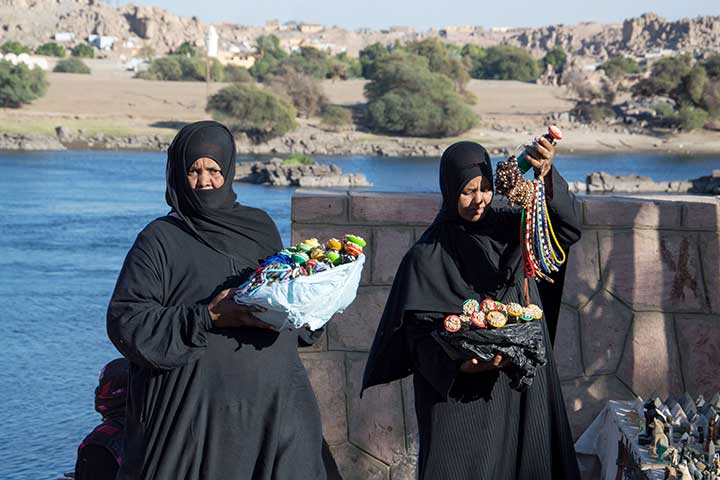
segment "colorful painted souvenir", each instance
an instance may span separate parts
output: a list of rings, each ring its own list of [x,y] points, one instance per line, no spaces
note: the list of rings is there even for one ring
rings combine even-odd
[[[326,253],[326,258],[334,265],[339,265],[340,263],[340,255],[338,251],[336,250],[328,250]]]
[[[478,301],[474,299],[468,299],[464,301],[463,306],[463,312],[467,314],[473,314],[471,313],[476,312],[480,311],[480,305]]]
[[[524,312],[524,311],[523,307],[519,304],[514,302],[506,304],[507,314],[511,317],[516,318],[521,316]]]
[[[506,325],[507,321],[507,317],[505,313],[497,310],[493,310],[485,314],[485,319],[488,324],[494,328],[501,328]]]
[[[351,235],[349,234],[345,236],[345,241],[348,242],[352,243],[362,248],[366,247],[366,242],[362,237],[355,235]]]
[[[485,314],[484,314],[480,311],[475,311],[470,314],[470,318],[471,322],[475,327],[485,329],[483,328],[487,328],[487,325],[485,321]]]
[[[444,326],[445,330],[451,333],[459,332],[462,328],[462,322],[461,318],[457,315],[447,315],[444,320]]]
[[[299,252],[292,255],[292,262],[296,264],[301,265],[305,264],[309,259],[309,257],[306,253],[300,252]]]
[[[531,304],[524,308],[524,314],[531,317],[534,320],[539,320],[542,318],[543,314],[543,310],[538,306],[534,304]]]
[[[326,248],[329,250],[333,250],[337,251],[341,250],[342,246],[342,243],[338,240],[334,238],[331,238],[326,244]]]
[[[316,247],[320,247],[320,244],[317,238],[311,238],[303,241],[302,243],[307,245],[311,247],[311,249],[318,248]]]
[[[344,251],[353,256],[356,257],[360,256],[363,252],[363,249],[354,243],[348,242],[344,244]]]
[[[313,247],[305,243],[299,243],[296,247],[296,248],[298,252],[309,253],[313,248]]]

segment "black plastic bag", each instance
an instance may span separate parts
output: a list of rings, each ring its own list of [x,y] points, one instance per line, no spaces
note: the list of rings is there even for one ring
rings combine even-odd
[[[511,379],[510,387],[518,391],[523,391],[532,384],[538,368],[544,366],[547,362],[542,325],[538,320],[525,323],[511,324],[499,329],[473,329],[453,333],[445,331],[436,331],[431,334],[440,344],[451,359],[463,361],[476,357],[482,361],[491,361],[498,353],[511,360],[511,365],[504,370]]]

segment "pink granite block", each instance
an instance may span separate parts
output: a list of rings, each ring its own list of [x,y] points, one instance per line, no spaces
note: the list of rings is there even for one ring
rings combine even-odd
[[[655,312],[635,312],[633,323],[626,342],[623,356],[618,369],[617,376],[637,394],[647,399],[652,395],[658,395],[662,398],[684,391],[674,325],[671,316]]]
[[[566,305],[562,305],[560,311],[556,336],[554,344],[554,356],[559,376],[563,380],[571,379],[579,377],[583,375],[582,357],[581,350],[579,328],[579,316],[577,310]]]
[[[720,315],[699,315],[683,314],[676,316],[676,329],[678,337],[681,361],[686,390],[694,396],[701,394],[711,396],[720,390],[720,375],[718,375],[718,362],[720,358]]]
[[[349,208],[349,197],[347,192],[330,191],[320,190],[307,190],[299,189],[294,192],[292,199],[292,221],[302,223],[343,224],[348,224]]]
[[[329,444],[337,444],[347,441],[347,413],[345,391],[346,384],[344,355],[340,353],[325,352],[327,353],[312,353],[302,354],[301,358],[305,366],[319,405],[323,426],[323,433]]]
[[[681,207],[677,202],[670,202],[613,198],[589,198],[584,201],[584,224],[590,226],[631,227],[680,227]]]
[[[700,202],[683,202],[683,226],[690,230],[699,230],[720,231],[720,201],[709,197],[706,201]]]
[[[360,391],[367,355],[356,353],[347,353],[347,372],[349,407],[349,438],[351,443],[372,455],[386,464],[393,464],[399,462],[407,453],[405,445],[405,434],[401,386],[399,382],[374,387],[366,390],[361,400]]]
[[[586,375],[593,375],[614,373],[622,356],[625,339],[631,325],[633,314],[629,309],[607,292],[603,291],[594,296],[588,304],[580,310],[580,335],[582,343],[582,356]]]
[[[351,202],[350,210],[351,216],[351,222],[362,224],[373,224],[426,225],[432,222],[440,208],[442,201],[440,194],[430,193],[388,193],[366,192],[352,192],[350,196]]]
[[[635,396],[612,374],[588,378],[582,378],[562,383],[562,387],[568,418],[573,436],[575,440],[580,436],[606,405],[608,400],[634,400]]]
[[[414,233],[411,228],[395,227],[382,227],[374,229],[374,241],[379,247],[373,250],[372,255],[372,279],[374,285],[383,285],[392,284],[397,268],[405,254],[413,244],[414,240]]]
[[[389,293],[389,287],[360,287],[356,299],[345,312],[335,315],[331,320],[328,326],[329,344],[329,350],[354,351],[369,351]]]
[[[586,304],[595,292],[601,288],[599,261],[599,252],[597,232],[592,230],[584,230],[579,242],[573,245],[568,252],[567,267],[563,293],[563,302],[575,307],[580,307]]]
[[[629,231],[601,232],[599,236],[601,261],[601,270],[605,288],[636,310],[656,310],[680,312],[686,311],[701,311],[706,307],[705,290],[701,280],[698,253],[698,235],[681,232],[650,230]]]

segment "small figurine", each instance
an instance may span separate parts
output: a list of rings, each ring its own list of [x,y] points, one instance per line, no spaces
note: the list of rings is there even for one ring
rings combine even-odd
[[[644,403],[645,431],[645,432],[639,435],[639,445],[649,445],[653,442],[654,434],[653,436],[654,424],[657,412],[653,400]]]
[[[654,424],[653,454],[657,456],[658,460],[662,462],[664,461],[664,453],[668,450],[669,446],[669,440],[667,436],[664,431],[664,427],[663,422],[659,419],[655,419]]]

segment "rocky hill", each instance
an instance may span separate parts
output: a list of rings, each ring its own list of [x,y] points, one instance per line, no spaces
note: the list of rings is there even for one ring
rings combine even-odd
[[[599,62],[613,55],[647,56],[662,50],[679,50],[697,53],[720,50],[720,15],[668,21],[651,13],[627,20],[622,24],[606,24],[584,23],[573,25],[556,25],[538,28],[494,29],[487,30],[476,26],[439,28],[417,33],[412,27],[398,27],[381,31],[362,30],[350,31],[334,27],[298,24],[281,25],[271,21],[264,26],[246,26],[226,23],[216,25],[222,41],[226,43],[252,42],[259,34],[272,33],[279,36],[285,45],[312,45],[355,54],[366,45],[377,41],[385,43],[409,41],[436,35],[455,44],[472,43],[487,46],[502,43],[513,44],[527,49],[538,57],[558,44],[573,56]],[[51,39],[58,32],[73,32],[77,41],[82,41],[91,33],[114,36],[118,39],[110,54],[133,54],[142,46],[150,46],[158,53],[165,53],[186,41],[201,45],[208,25],[193,17],[181,17],[159,8],[128,5],[116,9],[98,0],[0,0],[0,40],[13,39],[35,46]]]

